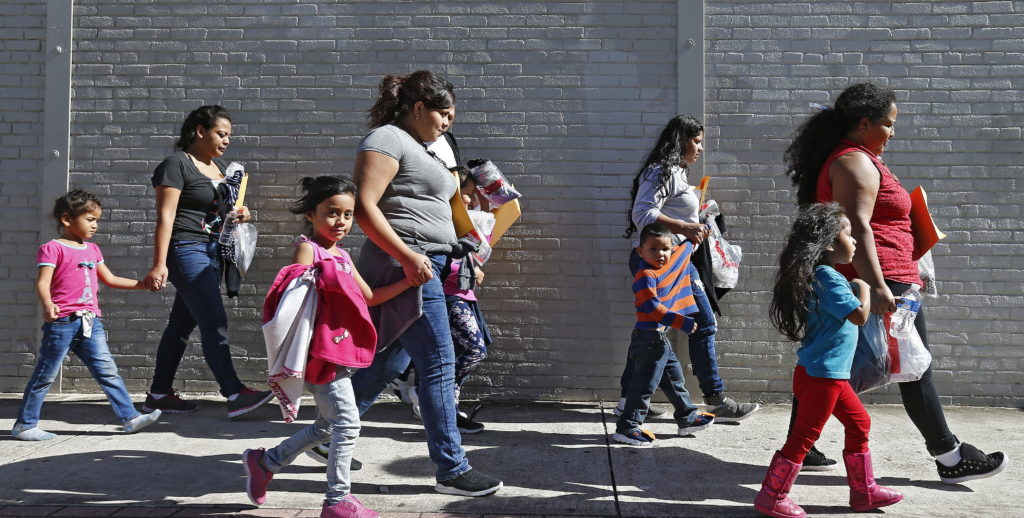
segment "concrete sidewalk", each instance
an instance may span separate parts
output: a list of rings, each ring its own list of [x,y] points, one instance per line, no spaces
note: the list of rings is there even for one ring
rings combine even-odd
[[[429,460],[421,425],[411,418],[408,406],[381,402],[366,415],[355,455],[365,466],[353,474],[353,493],[386,517],[657,516],[756,516],[751,505],[773,451],[783,445],[789,406],[769,406],[739,425],[718,425],[690,437],[676,437],[671,419],[652,419],[648,426],[660,437],[652,448],[636,448],[607,442],[615,420],[607,403],[489,403],[477,417],[488,426],[484,433],[463,437],[472,466],[504,479],[505,487],[494,496],[474,499],[435,494],[432,464]],[[163,416],[159,423],[135,435],[121,435],[103,396],[52,396],[44,406],[42,427],[60,436],[47,442],[22,442],[8,436],[21,397],[0,395],[0,516],[207,516],[211,515],[317,517],[325,485],[323,465],[303,456],[273,479],[265,507],[251,506],[244,492],[240,454],[245,448],[271,447],[312,418],[312,406],[303,406],[300,423],[285,424],[276,406],[269,405],[242,421],[227,421],[222,400],[203,400],[197,414]],[[1012,459],[1006,471],[995,478],[954,486],[942,484],[917,432],[900,406],[872,405],[873,447],[877,480],[906,493],[906,501],[876,513],[892,516],[1024,516],[1021,500],[1024,412],[1013,409],[949,407],[946,415],[954,432],[986,451],[1003,450]],[[835,472],[802,474],[792,495],[811,515],[855,516],[849,508],[843,468]],[[818,446],[829,455],[839,457],[842,443],[841,424],[832,420]]]

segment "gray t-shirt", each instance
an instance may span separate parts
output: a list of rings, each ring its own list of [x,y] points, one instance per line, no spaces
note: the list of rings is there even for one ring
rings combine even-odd
[[[402,129],[393,125],[386,125],[371,130],[358,145],[357,152],[372,151],[391,157],[399,162],[399,168],[377,205],[396,233],[405,244],[430,243],[446,244],[456,241],[451,209],[449,201],[458,189],[457,181],[440,159],[430,155],[424,146]]]

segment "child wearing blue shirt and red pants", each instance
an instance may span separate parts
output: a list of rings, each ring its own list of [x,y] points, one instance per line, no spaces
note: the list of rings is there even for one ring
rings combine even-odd
[[[635,249],[641,261],[634,278],[633,287],[637,316],[628,355],[634,366],[623,410],[611,439],[632,446],[650,446],[655,438],[654,434],[640,428],[646,417],[652,394],[660,386],[675,409],[674,418],[679,427],[679,436],[706,429],[714,420],[713,414],[699,412],[690,400],[684,384],[683,370],[666,335],[668,328],[680,329],[689,334],[698,329],[695,320],[687,315],[697,311],[690,283],[690,259],[693,249],[692,243],[686,241],[675,247],[672,243],[673,235],[665,225],[653,223],[644,227],[640,236],[640,246]]]
[[[845,447],[843,453],[850,490],[850,505],[856,511],[865,511],[894,504],[902,500],[902,493],[875,484],[868,442],[870,418],[848,381],[858,338],[858,327],[866,322],[870,310],[868,285],[859,279],[850,282],[830,265],[851,263],[857,243],[851,235],[851,223],[838,203],[811,205],[803,209],[795,221],[780,258],[780,264],[769,312],[772,323],[790,339],[801,341],[793,382],[793,394],[800,402],[794,424],[785,444],[774,456],[755,502],[756,510],[768,516],[794,518],[806,516],[805,511],[788,497],[806,455],[819,437],[829,417],[833,415],[845,426]]]

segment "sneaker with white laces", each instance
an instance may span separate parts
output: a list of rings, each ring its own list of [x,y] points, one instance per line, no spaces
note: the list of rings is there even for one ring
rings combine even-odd
[[[946,466],[937,460],[936,465],[941,481],[948,484],[954,484],[991,477],[1003,471],[1008,464],[1008,457],[1000,451],[992,454],[986,454],[972,445],[961,442],[959,451],[961,459],[955,466]]]
[[[823,453],[812,446],[811,450],[807,454],[801,468],[801,471],[832,471],[836,470],[838,465],[837,461],[829,458]]]
[[[714,423],[716,419],[716,415],[705,412],[697,412],[692,421],[678,428],[678,435],[687,435],[707,429],[710,425]]]
[[[227,414],[229,419],[238,418],[256,409],[270,401],[274,396],[273,392],[269,391],[260,392],[244,386],[234,399],[228,399],[227,404]]]
[[[182,399],[179,395],[173,388],[170,392],[157,399],[152,393],[148,393],[142,409],[143,412],[148,413],[158,409],[164,413],[182,414],[180,413],[191,413],[197,411],[197,405],[193,402]]]
[[[471,469],[463,473],[456,478],[444,481],[438,481],[435,486],[435,491],[445,494],[474,497],[485,496],[495,493],[503,487],[502,481],[493,477],[484,474],[475,469]]]
[[[378,518],[380,514],[364,505],[360,500],[350,493],[339,502],[330,506],[326,500],[322,504],[322,508],[320,518]]]
[[[625,432],[616,432],[612,435],[612,439],[617,442],[633,446],[639,446],[643,447],[647,446],[651,446],[656,438],[655,434],[648,430],[640,429],[636,429]]]
[[[246,449],[243,454],[243,465],[246,476],[246,493],[252,503],[258,506],[266,503],[267,486],[275,474],[265,469],[260,465],[259,460],[263,458],[265,454],[265,449],[260,448],[255,450],[250,449]]]
[[[320,444],[310,449],[305,452],[307,456],[325,465],[328,463],[329,455],[329,444]],[[359,471],[362,467],[362,463],[354,458],[350,459],[350,471]]]
[[[158,409],[146,414],[141,414],[129,420],[125,421],[122,425],[123,432],[127,434],[133,434],[156,422],[160,416],[162,412]]]
[[[706,396],[705,401],[709,408],[708,412],[714,414],[717,422],[722,423],[732,423],[742,421],[758,410],[761,406],[757,403],[739,403],[721,393]]]

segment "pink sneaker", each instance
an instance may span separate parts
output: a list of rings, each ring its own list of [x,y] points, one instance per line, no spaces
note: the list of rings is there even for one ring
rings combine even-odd
[[[350,493],[344,497],[341,501],[336,504],[329,506],[326,500],[324,500],[320,518],[379,518],[380,514],[375,511],[364,506],[360,500]]]
[[[264,457],[265,451],[262,447],[256,450],[247,449],[243,454],[243,465],[246,475],[246,492],[251,502],[257,506],[262,505],[266,502],[266,498],[267,488],[271,479],[273,478],[274,473],[266,470],[259,464],[259,460]]]

